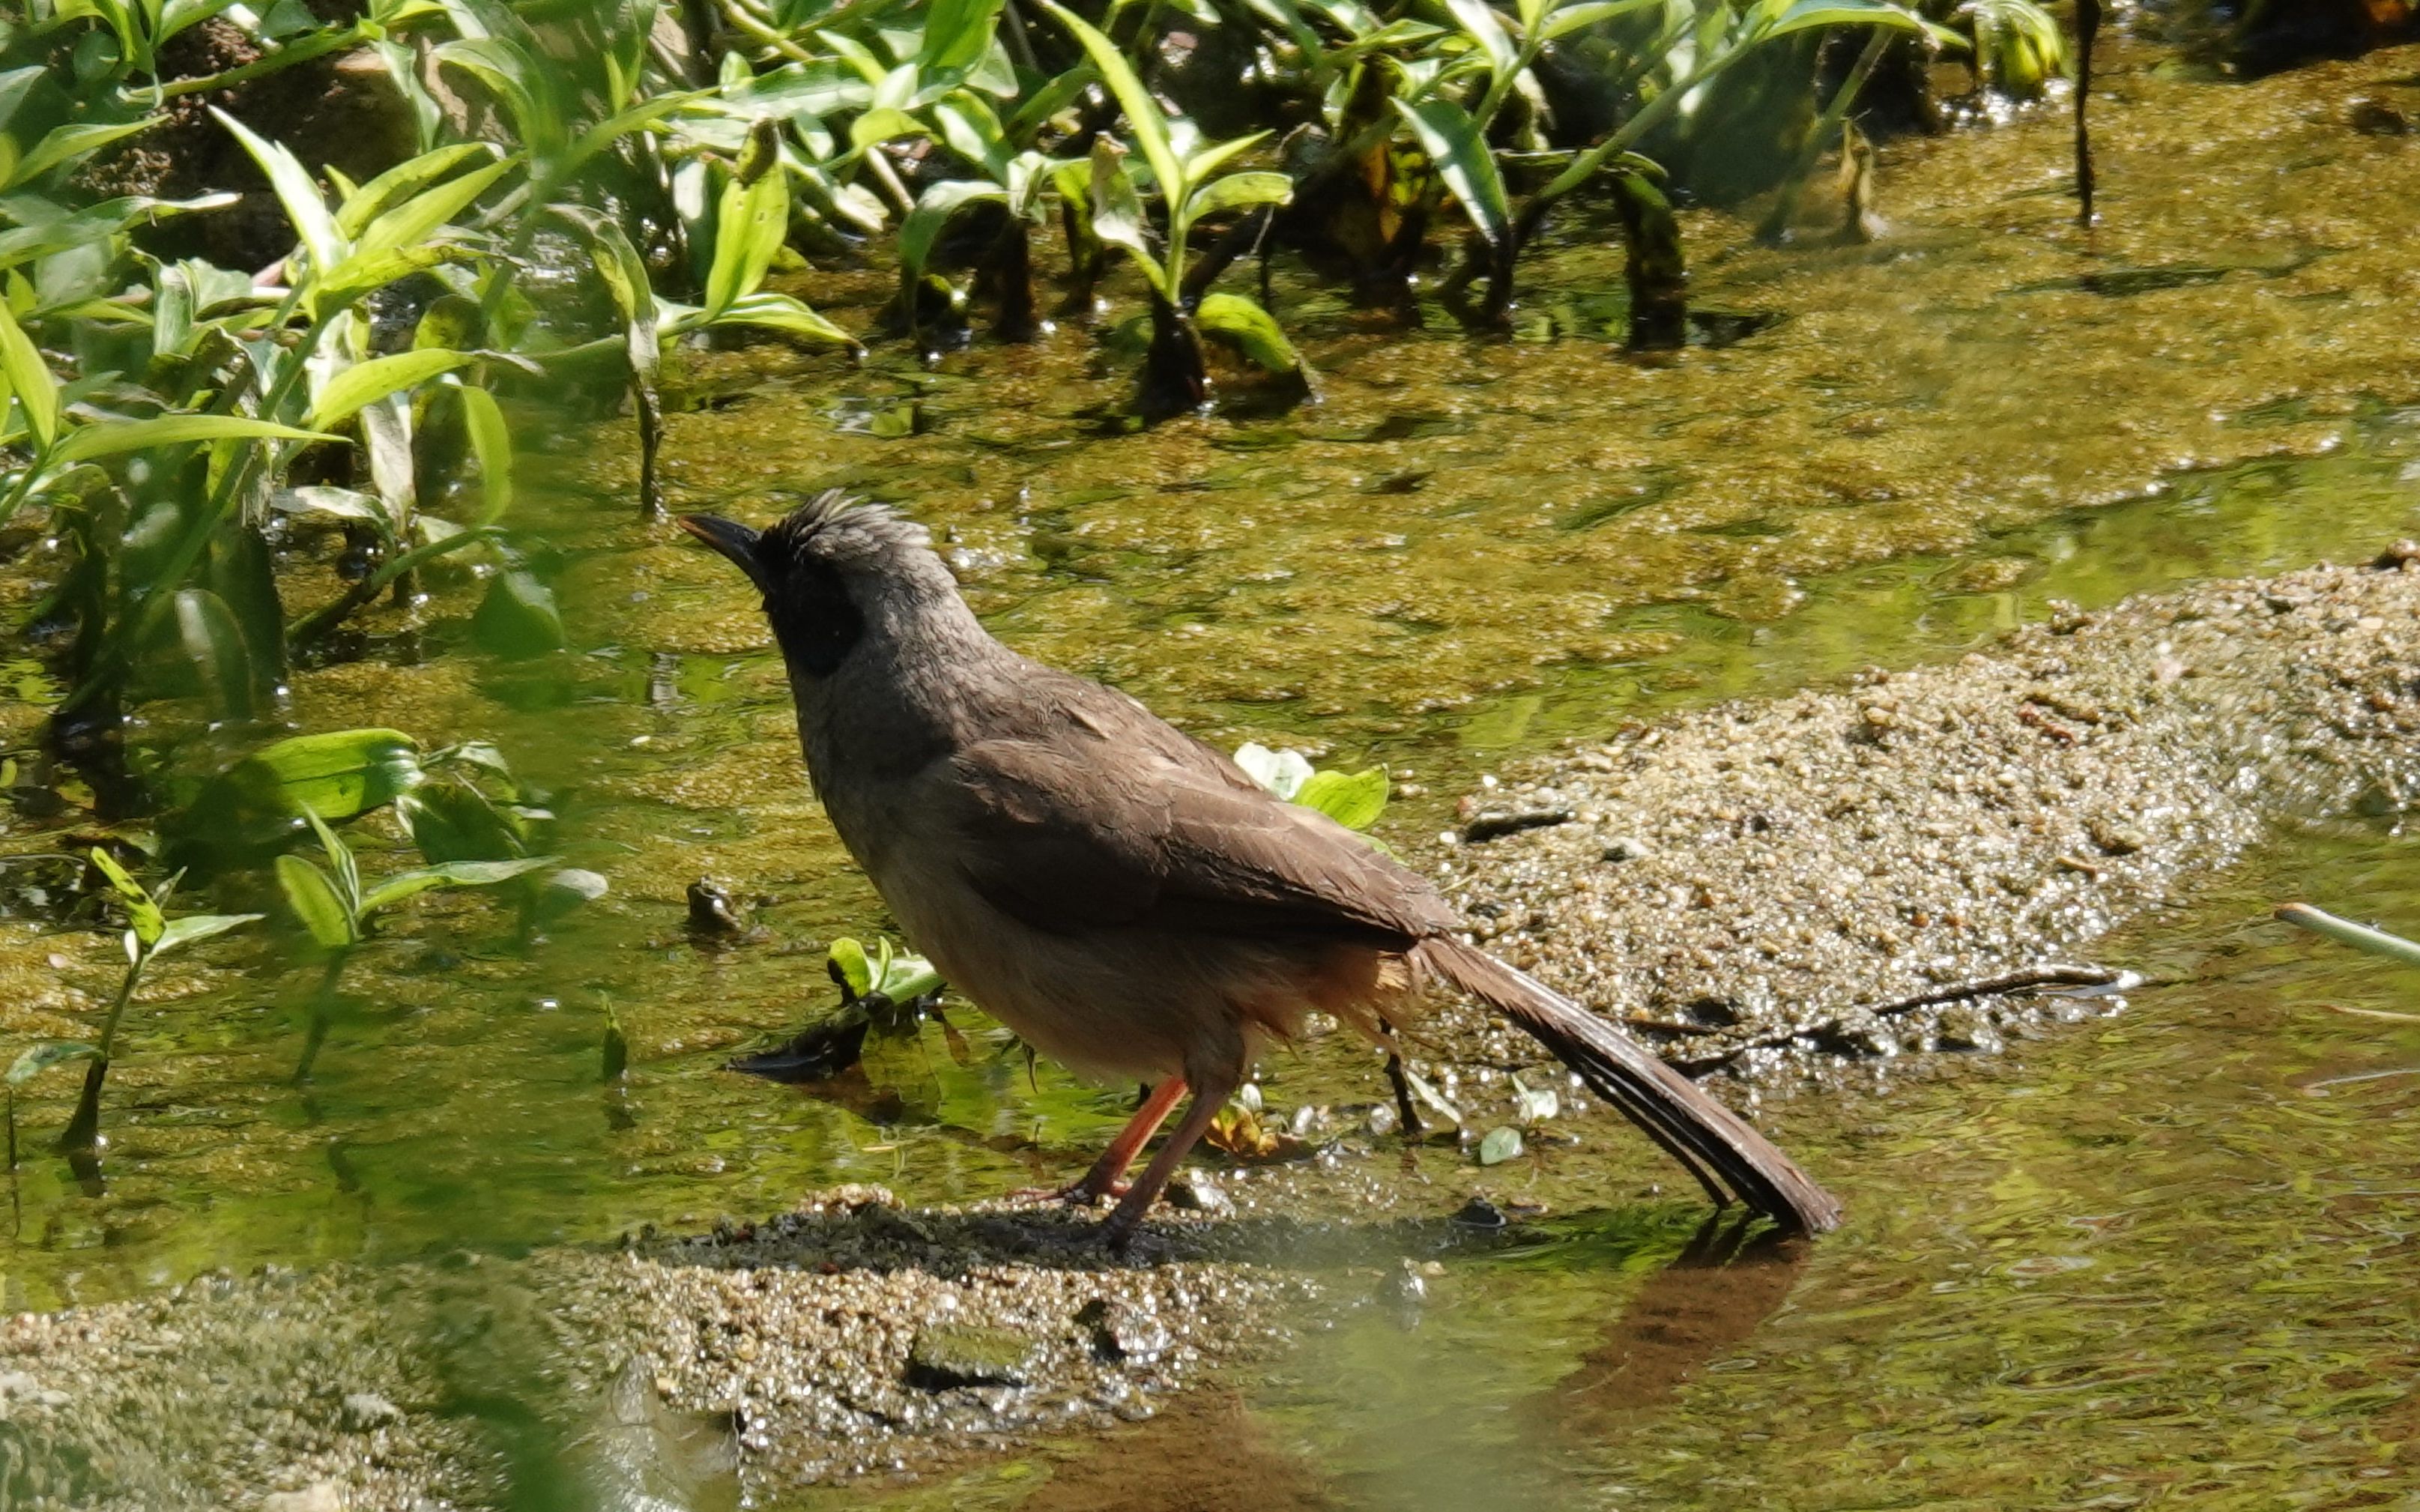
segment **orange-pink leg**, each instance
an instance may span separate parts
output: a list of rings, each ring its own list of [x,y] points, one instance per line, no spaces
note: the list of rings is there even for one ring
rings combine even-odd
[[[1208,1130],[1216,1115],[1242,1083],[1239,1070],[1212,1076],[1197,1072],[1193,1079],[1195,1097],[1186,1115],[1137,1181],[1128,1188],[1103,1227],[1111,1248],[1124,1250],[1187,1153]],[[1174,1083],[1180,1093],[1185,1085],[1181,1081]],[[1155,1093],[1153,1102],[1159,1101],[1159,1092]]]
[[[1144,1101],[1083,1177],[1063,1188],[1032,1193],[1088,1204],[1125,1192],[1125,1175],[1144,1145],[1149,1141],[1187,1089],[1184,1077],[1173,1075],[1151,1089]]]

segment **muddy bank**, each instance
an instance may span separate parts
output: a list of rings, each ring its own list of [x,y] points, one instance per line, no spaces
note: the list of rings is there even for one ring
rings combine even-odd
[[[1111,1262],[1091,1240],[1092,1215],[1001,1205],[967,1213],[899,1211],[872,1190],[833,1193],[766,1223],[504,1260],[199,1281],[162,1299],[12,1318],[0,1332],[0,1419],[21,1488],[70,1504],[400,1507],[495,1504],[535,1478],[712,1505],[802,1484],[912,1473],[1061,1432],[1105,1429],[1345,1308],[1417,1302],[1418,1259],[1491,1241],[1514,1203],[1455,1221],[1480,1174],[1450,1142],[1410,1149],[1320,1104],[1321,1161],[1221,1177],[1200,1199],[1222,1211],[1166,1214],[1135,1263]],[[1429,856],[1496,949],[1650,1034],[1677,1060],[1730,1071],[1757,1090],[1836,1084],[1844,1062],[1993,1047],[2052,1017],[2111,1006],[1990,1001],[1878,1016],[1890,1001],[2082,949],[2119,922],[2179,898],[2280,821],[2394,821],[2420,780],[2420,568],[2388,563],[2216,585],[2028,629],[1964,662],[1630,729],[1522,770],[1474,796],[1466,834],[1520,817],[1568,816]],[[1610,1118],[1566,1097],[1526,1191],[1568,1208],[1630,1201],[1637,1165]],[[1477,1130],[1510,1116],[1508,1068],[1534,1066],[1534,1053],[1450,1011],[1435,1022],[1430,1069]],[[1264,1075],[1281,1105],[1371,1080],[1337,1036]]]
[[[2273,823],[2349,818],[2389,823],[2420,802],[2420,575],[2404,542],[2368,567],[2328,568],[2133,600],[2105,615],[2063,612],[1952,665],[1867,675],[1854,687],[1710,709],[1537,761],[1466,803],[1470,819],[1435,868],[1489,946],[1652,1038],[1668,1056],[1699,1071],[1723,1068],[1767,1086],[1826,1075],[1828,1064],[1941,1050],[1989,1051],[2042,1018],[2094,1011],[2070,1000],[1899,1005],[1937,990],[2063,959],[2124,921],[2187,897],[2195,876],[2229,863]],[[1531,1062],[1525,1048],[1457,1016],[1460,1060]]]

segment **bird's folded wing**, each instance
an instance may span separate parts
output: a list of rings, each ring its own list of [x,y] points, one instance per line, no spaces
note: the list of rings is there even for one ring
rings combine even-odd
[[[1323,815],[1279,800],[1257,787],[1217,754],[1163,726],[1153,732],[1078,729],[1063,739],[990,740],[961,749],[942,787],[953,815],[960,871],[987,902],[1031,926],[1061,933],[1127,925],[1209,931],[1304,933],[1395,944],[1456,926],[1453,916],[1426,882]]]

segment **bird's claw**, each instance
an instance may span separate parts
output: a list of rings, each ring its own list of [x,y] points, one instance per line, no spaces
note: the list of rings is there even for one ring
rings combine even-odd
[[[1096,1207],[1105,1200],[1122,1197],[1131,1185],[1124,1179],[1110,1183],[1105,1188],[1087,1179],[1079,1179],[1058,1187],[1034,1187],[1016,1189],[1007,1194],[1014,1200],[1063,1202],[1073,1206]]]

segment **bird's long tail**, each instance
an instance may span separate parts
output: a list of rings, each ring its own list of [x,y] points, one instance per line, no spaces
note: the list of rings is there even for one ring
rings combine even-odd
[[[1735,1197],[1786,1225],[1808,1232],[1828,1231],[1839,1221],[1839,1205],[1754,1128],[1648,1051],[1590,1012],[1473,946],[1446,937],[1430,937],[1409,952],[1416,966],[1496,1007],[1551,1052],[1696,1177],[1719,1205]]]

